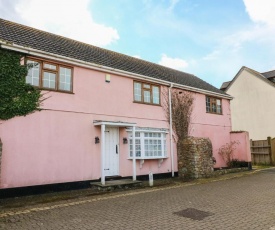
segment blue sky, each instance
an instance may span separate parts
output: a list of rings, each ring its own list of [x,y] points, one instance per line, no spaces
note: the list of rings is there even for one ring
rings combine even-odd
[[[242,66],[246,66],[261,72],[275,69],[275,15],[275,0],[269,0],[0,0],[0,17],[88,43],[118,52],[177,69],[193,74],[219,88],[222,82],[231,80]]]

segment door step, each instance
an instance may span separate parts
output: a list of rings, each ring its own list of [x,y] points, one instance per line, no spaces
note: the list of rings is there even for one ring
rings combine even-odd
[[[105,181],[105,185],[102,185],[101,182],[94,182],[90,183],[92,187],[96,188],[101,191],[112,191],[116,189],[129,189],[133,188],[140,187],[142,183],[141,181],[134,181],[131,179],[121,179],[119,180],[115,180]]]
[[[122,178],[120,175],[114,175],[112,176],[107,176],[105,177],[105,181],[119,180]]]

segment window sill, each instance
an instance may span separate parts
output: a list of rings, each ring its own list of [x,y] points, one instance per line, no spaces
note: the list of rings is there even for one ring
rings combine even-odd
[[[37,88],[40,89],[42,91],[54,92],[58,93],[73,94],[75,93],[71,91],[63,91],[51,89],[43,88]]]
[[[72,91],[65,91],[59,90],[48,88],[43,88],[36,86],[32,86],[35,88],[42,91],[55,92],[61,93],[72,94],[76,94]]]
[[[209,112],[205,112],[209,114],[220,115],[224,115],[221,113]]]
[[[146,105],[159,106],[161,107],[161,104],[145,103],[146,102],[133,101],[133,103],[141,104]]]
[[[160,168],[162,163],[163,163],[164,159],[165,159],[169,158],[165,156],[166,157],[157,157],[151,158],[153,157],[149,158],[137,158],[135,159],[140,161],[140,169],[142,168],[145,160],[158,160],[158,168]],[[128,158],[128,160],[133,160],[133,158]]]

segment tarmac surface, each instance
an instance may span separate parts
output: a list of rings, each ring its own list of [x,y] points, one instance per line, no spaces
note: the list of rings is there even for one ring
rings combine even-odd
[[[256,229],[275,230],[275,167],[263,170],[259,170],[222,176],[216,178],[186,182],[175,179],[160,183],[156,182],[156,186],[152,188],[146,187],[138,189],[101,193],[90,190],[69,192],[8,199],[0,199],[0,229],[116,229],[214,229]]]

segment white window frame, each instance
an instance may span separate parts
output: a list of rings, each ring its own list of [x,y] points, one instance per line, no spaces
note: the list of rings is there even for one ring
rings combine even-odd
[[[160,159],[167,158],[167,137],[166,137],[168,132],[165,130],[145,129],[146,130],[138,129],[137,128],[135,138],[136,142],[139,141],[140,141],[140,155],[137,155],[139,149],[136,144],[136,159]],[[156,140],[161,141],[161,155],[153,156],[146,156],[145,153],[145,140]],[[132,130],[127,130],[128,134],[129,144],[128,151],[129,151],[128,155],[129,159],[132,159],[133,157],[131,152],[132,140]],[[145,137],[145,133],[156,133],[160,134],[160,137]],[[139,133],[139,135],[136,134]]]

